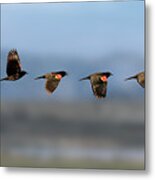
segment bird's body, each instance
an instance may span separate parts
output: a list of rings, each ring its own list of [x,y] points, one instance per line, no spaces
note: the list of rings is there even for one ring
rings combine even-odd
[[[58,86],[62,78],[68,74],[64,71],[60,71],[58,72],[54,72],[48,73],[44,75],[40,76],[36,78],[35,79],[35,80],[42,79],[46,79],[45,88],[49,95],[50,94],[54,92],[54,91]]]
[[[7,63],[6,72],[8,76],[4,78],[0,79],[0,81],[7,80],[11,81],[15,81],[19,79],[25,75],[26,73],[27,75],[27,72],[22,70],[19,56],[17,50],[13,50],[9,51],[7,59]]]
[[[109,72],[97,72],[99,73],[95,73],[88,76],[84,78],[80,79],[81,80],[90,80],[91,85],[93,92],[95,96],[95,97],[99,98],[103,98],[106,97],[107,92],[108,76],[109,78],[112,74]]]
[[[127,80],[136,79],[138,83],[141,87],[145,88],[145,72],[141,72],[133,76],[126,79]]]

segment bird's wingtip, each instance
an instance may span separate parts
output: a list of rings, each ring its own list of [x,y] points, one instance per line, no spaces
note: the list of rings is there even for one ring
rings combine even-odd
[[[88,77],[86,77],[79,79],[79,81],[88,80],[90,79],[89,75]]]
[[[51,90],[50,92],[46,87],[45,89],[48,96],[52,94]]]
[[[44,75],[42,76],[41,76],[34,78],[34,80],[43,79],[45,78],[45,75]]]
[[[130,79],[127,78],[125,79],[124,80],[124,81],[128,81]]]
[[[135,79],[137,77],[133,76],[132,77],[126,78],[125,81],[132,80],[130,79]]]

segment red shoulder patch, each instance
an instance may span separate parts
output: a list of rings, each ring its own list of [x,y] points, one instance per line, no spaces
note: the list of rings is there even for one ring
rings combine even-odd
[[[55,77],[56,79],[60,80],[62,77],[62,75],[60,74],[56,74]]]
[[[106,76],[102,76],[100,79],[104,82],[108,81],[108,78]]]

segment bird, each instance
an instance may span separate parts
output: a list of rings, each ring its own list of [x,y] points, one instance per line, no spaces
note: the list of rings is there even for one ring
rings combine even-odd
[[[35,78],[35,80],[42,79],[46,79],[45,88],[47,92],[49,95],[53,93],[55,91],[59,84],[61,80],[64,76],[68,75],[66,71],[56,71],[58,72],[53,72],[45,74],[41,76]]]
[[[145,88],[145,72],[141,72],[137,74],[126,79],[124,80],[127,80],[136,79],[138,83],[141,87]]]
[[[4,81],[6,80],[11,81],[15,81],[21,78],[25,75],[28,74],[26,71],[23,71],[21,65],[19,56],[17,50],[13,49],[9,51],[7,58],[7,65],[6,69],[7,77],[0,79],[0,81]]]
[[[80,80],[80,81],[85,80],[90,80],[91,85],[92,89],[93,92],[96,98],[105,98],[107,93],[107,90],[108,78],[113,75],[111,72],[98,72],[96,73],[95,73],[81,79]]]

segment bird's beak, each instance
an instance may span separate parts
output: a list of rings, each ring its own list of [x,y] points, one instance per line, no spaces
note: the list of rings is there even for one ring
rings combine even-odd
[[[66,72],[63,77],[68,76],[68,73]]]
[[[112,72],[110,75],[111,76],[113,76]]]

